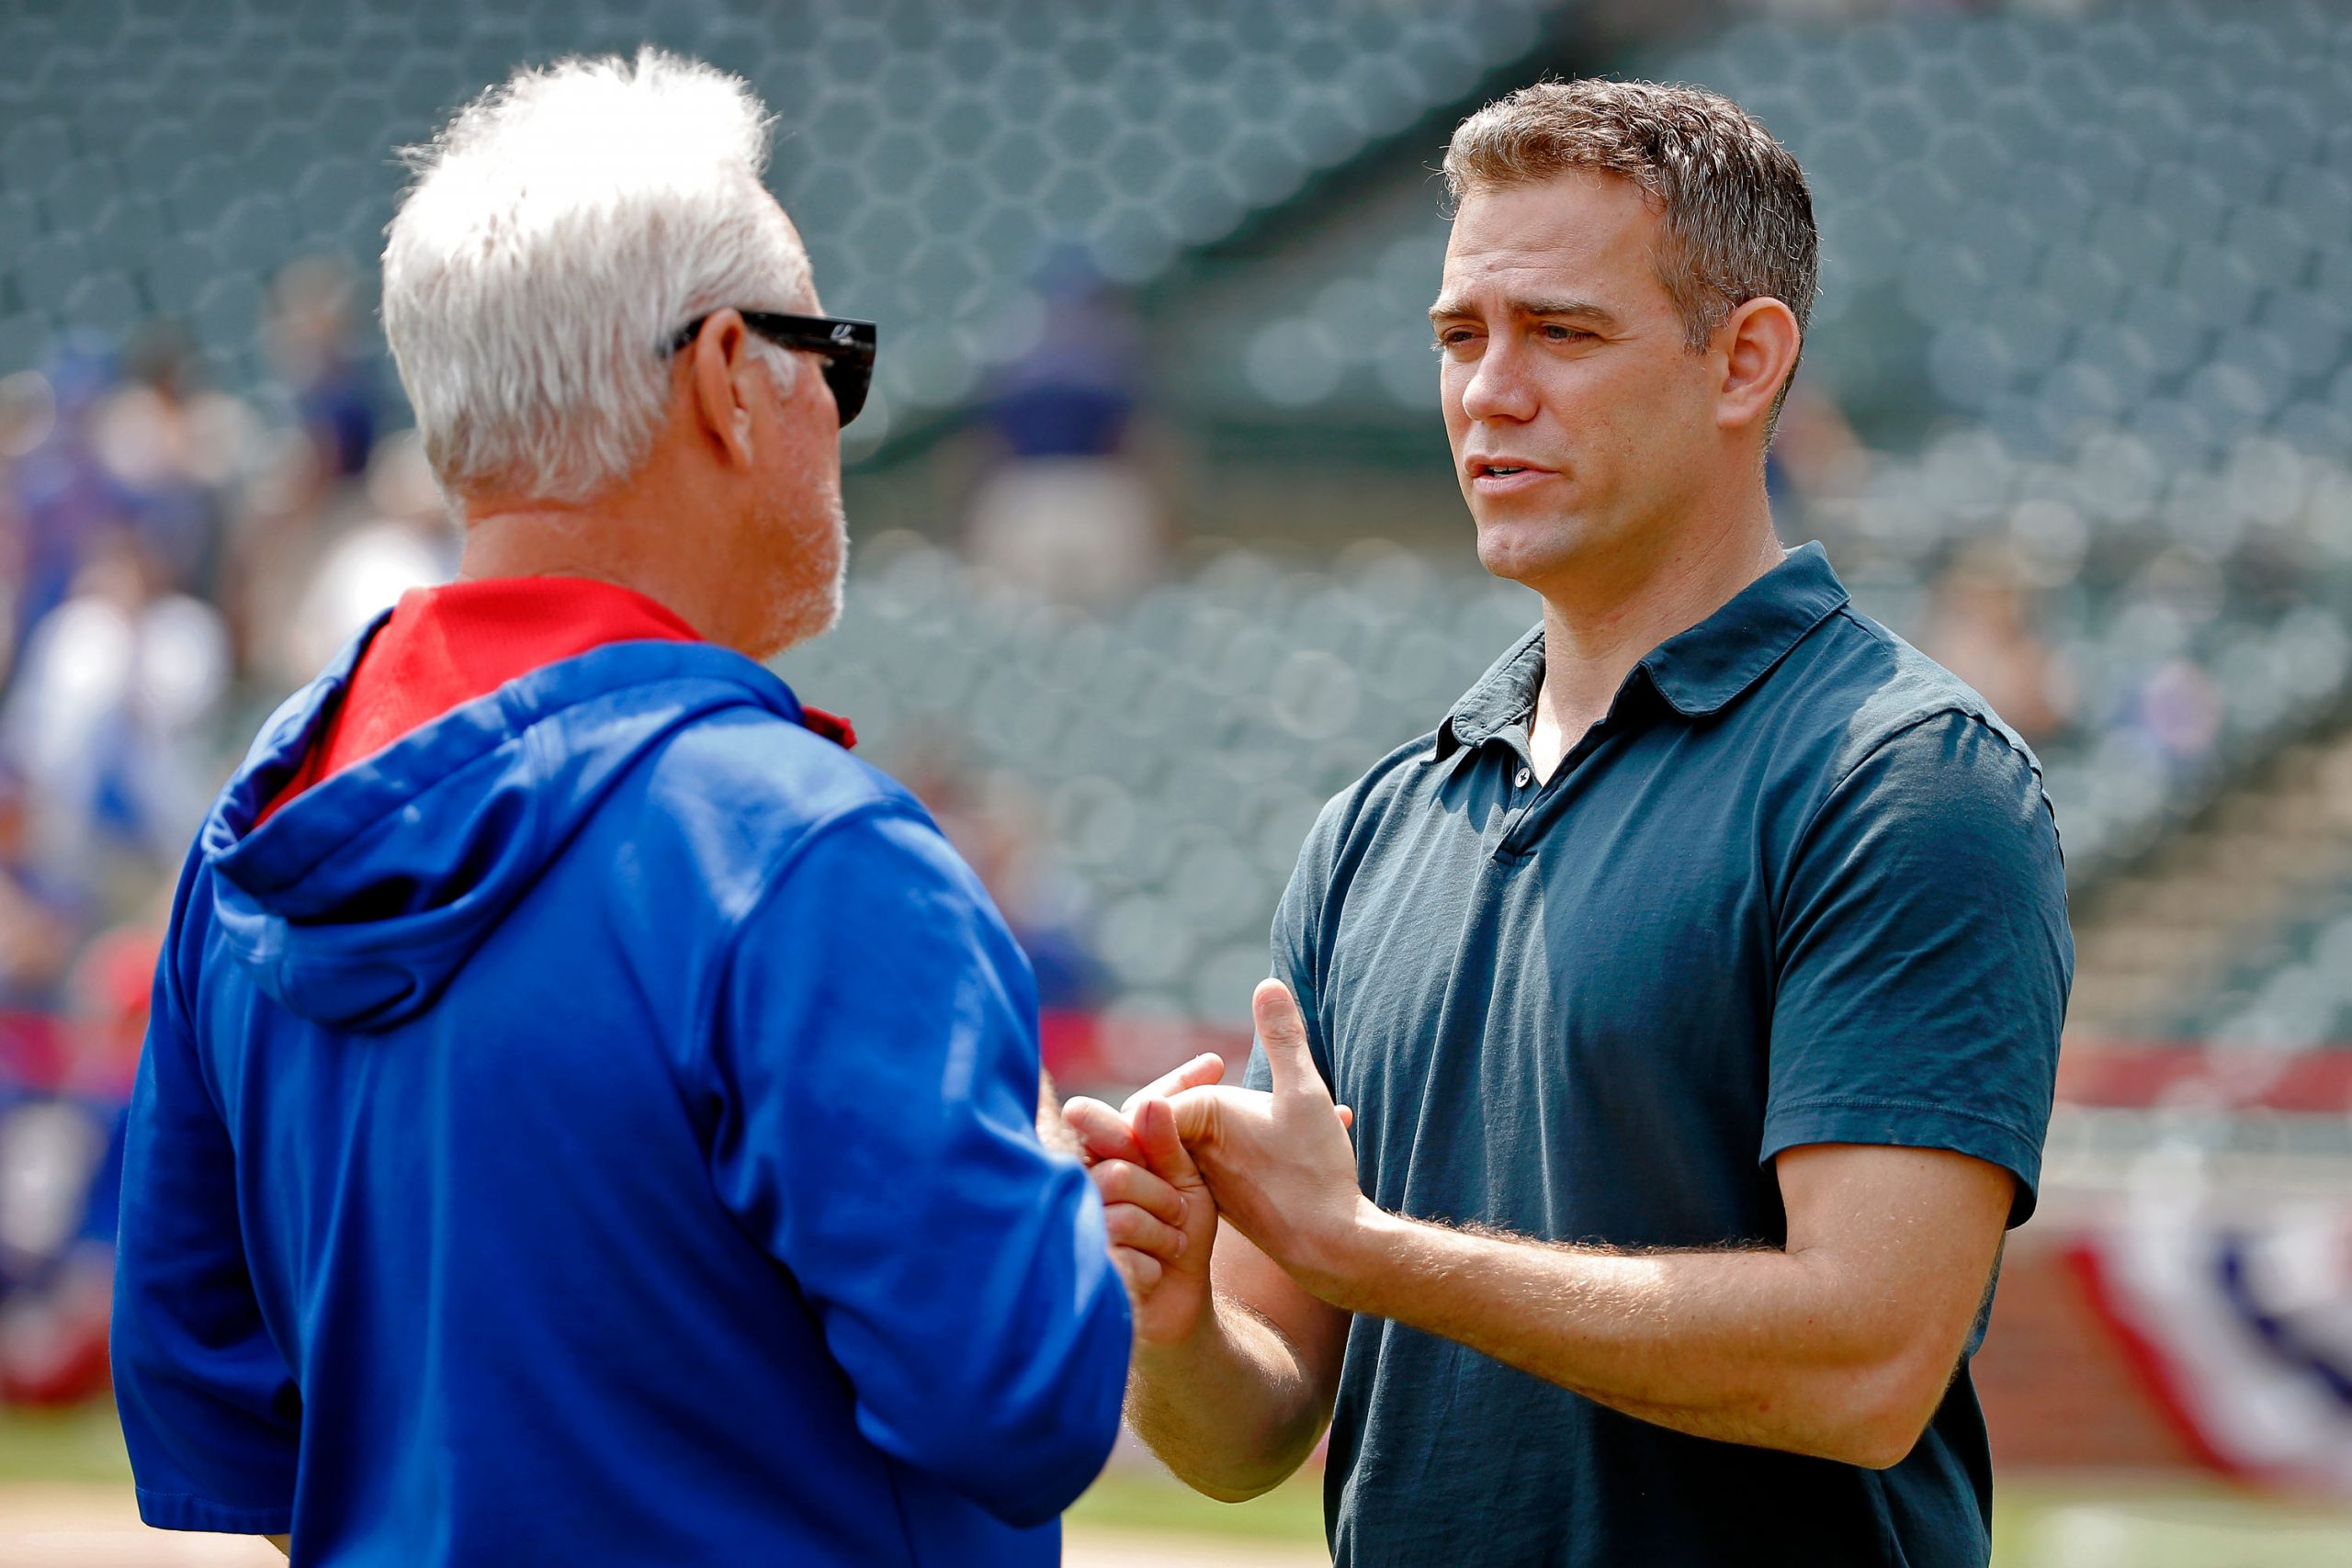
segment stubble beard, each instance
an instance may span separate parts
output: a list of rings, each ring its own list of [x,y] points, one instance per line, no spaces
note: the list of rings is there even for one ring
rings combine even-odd
[[[825,531],[813,543],[831,555],[829,570],[807,558],[777,563],[780,577],[775,598],[779,633],[777,651],[827,634],[838,624],[844,606],[848,560],[845,510],[837,496],[830,502]]]

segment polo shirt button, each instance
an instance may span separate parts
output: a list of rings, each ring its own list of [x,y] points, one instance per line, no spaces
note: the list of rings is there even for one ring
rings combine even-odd
[[[1522,767],[1517,773],[1515,779],[1515,787],[1525,788],[1532,780],[1532,770]]]

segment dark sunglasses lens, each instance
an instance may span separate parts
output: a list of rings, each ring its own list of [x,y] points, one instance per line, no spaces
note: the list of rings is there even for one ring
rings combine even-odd
[[[840,359],[828,359],[824,370],[824,378],[836,403],[839,425],[845,427],[861,412],[866,398],[872,369],[871,364]]]

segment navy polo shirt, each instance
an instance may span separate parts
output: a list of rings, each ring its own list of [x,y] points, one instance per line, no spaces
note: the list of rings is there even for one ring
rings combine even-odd
[[[1833,1141],[1948,1148],[2004,1167],[2017,1178],[2012,1225],[2031,1212],[2073,958],[2058,840],[2034,756],[1973,691],[1850,605],[1821,547],[1799,548],[1711,617],[1651,651],[1546,783],[1532,778],[1526,731],[1544,666],[1540,627],[1507,652],[1430,735],[1395,751],[1322,811],[1272,929],[1276,975],[1293,985],[1335,1098],[1353,1107],[1360,1179],[1376,1203],[1408,1216],[1564,1242],[1680,1249],[1786,1241],[1772,1156],[1790,1146]],[[1626,1416],[1450,1341],[1381,1319],[1357,1317],[1350,1333],[1330,1441],[1326,1503],[1336,1562],[1347,1565],[1896,1564],[1982,1566],[1989,1557],[1990,1474],[1984,1426],[1964,1366],[1914,1453],[1886,1472],[1682,1435]]]

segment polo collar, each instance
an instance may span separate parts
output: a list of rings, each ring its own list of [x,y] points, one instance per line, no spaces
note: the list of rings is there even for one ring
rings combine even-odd
[[[1635,664],[1669,706],[1686,718],[1715,714],[1755,683],[1815,626],[1847,604],[1849,596],[1832,569],[1822,546],[1815,541],[1786,552],[1781,561],[1704,620],[1658,645]],[[1544,637],[1540,624],[1521,638],[1456,703],[1439,728],[1430,761],[1442,761],[1457,749],[1474,749],[1529,715],[1544,670]]]
[[[1824,547],[1815,541],[1785,553],[1782,560],[1702,622],[1660,644],[1639,662],[1668,704],[1687,718],[1717,712],[1756,682],[1815,626],[1847,604],[1849,596],[1828,562]]]
[[[1441,761],[1457,750],[1475,750],[1510,726],[1524,720],[1532,709],[1544,672],[1544,630],[1540,622],[1506,651],[1453,705],[1438,729],[1430,761]]]

